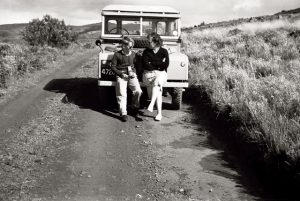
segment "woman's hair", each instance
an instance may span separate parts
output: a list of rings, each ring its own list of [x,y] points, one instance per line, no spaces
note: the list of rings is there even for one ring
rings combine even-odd
[[[152,42],[156,43],[158,46],[162,46],[163,45],[163,41],[159,34],[158,34],[154,32],[150,33],[147,37],[148,39],[152,38]]]
[[[129,44],[131,43],[130,48],[133,48],[134,44],[134,40],[131,38],[127,36],[124,36],[122,39],[121,43],[124,44],[128,45]]]

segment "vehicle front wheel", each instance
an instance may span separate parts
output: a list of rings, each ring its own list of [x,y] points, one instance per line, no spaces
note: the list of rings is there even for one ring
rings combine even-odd
[[[183,91],[182,88],[173,88],[172,91],[171,96],[172,94],[172,108],[176,110],[179,110],[181,108],[182,104],[182,95]]]

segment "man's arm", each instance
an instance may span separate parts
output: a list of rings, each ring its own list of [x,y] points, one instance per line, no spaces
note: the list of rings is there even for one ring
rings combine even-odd
[[[122,72],[121,71],[117,69],[118,64],[118,60],[117,53],[116,53],[113,55],[111,68],[113,71],[114,72],[118,75],[121,76]]]

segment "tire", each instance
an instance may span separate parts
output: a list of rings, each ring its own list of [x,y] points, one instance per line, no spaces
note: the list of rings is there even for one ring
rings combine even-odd
[[[183,92],[182,88],[173,88],[172,91],[171,96],[172,94],[172,107],[174,110],[178,110],[181,109],[182,103],[182,92]]]

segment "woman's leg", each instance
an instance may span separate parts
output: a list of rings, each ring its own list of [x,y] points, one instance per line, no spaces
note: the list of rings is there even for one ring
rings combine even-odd
[[[157,85],[156,85],[152,87],[152,92],[151,101],[147,109],[148,111],[153,112],[154,105],[158,96],[159,96],[160,93],[161,95],[161,87]]]
[[[155,103],[156,101],[157,106],[158,114],[156,118],[154,119],[159,120],[161,120],[162,114],[162,97],[163,87],[162,89],[163,83],[165,83],[167,80],[167,73],[164,71],[159,71],[155,73],[156,75],[156,77],[153,83],[154,83],[154,86],[152,90],[152,94],[151,101],[148,107],[148,110],[152,112]]]
[[[160,121],[162,118],[162,88],[161,86],[161,90],[160,90],[156,99],[157,111],[157,117],[156,115],[155,120]]]
[[[160,72],[159,72],[157,77],[157,81],[159,89],[158,94],[156,99],[156,103],[158,112],[156,118],[155,116],[155,120],[160,121],[162,118],[162,102],[163,86],[165,82],[166,84],[167,80],[167,73],[164,71]]]

